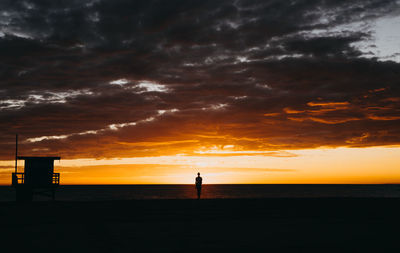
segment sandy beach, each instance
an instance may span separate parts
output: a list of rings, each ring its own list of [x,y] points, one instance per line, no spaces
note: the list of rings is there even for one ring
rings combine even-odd
[[[33,250],[37,252],[211,252],[259,252],[263,251],[280,252],[387,252],[400,248],[398,241],[398,228],[400,224],[400,200],[393,198],[372,198],[278,199],[224,199],[190,200],[150,200],[75,202],[62,201],[19,204],[12,202],[0,202],[1,230],[0,241],[2,252],[20,252]]]

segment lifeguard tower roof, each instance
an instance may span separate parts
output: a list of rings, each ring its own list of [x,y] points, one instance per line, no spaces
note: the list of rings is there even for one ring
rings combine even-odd
[[[62,158],[60,157],[48,157],[32,156],[18,156],[17,159],[20,160],[27,160],[34,159],[55,160],[59,160]]]

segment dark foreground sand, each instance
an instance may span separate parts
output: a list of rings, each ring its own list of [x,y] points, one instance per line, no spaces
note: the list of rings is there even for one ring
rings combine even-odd
[[[35,202],[28,204],[18,204],[14,202],[0,202],[0,252],[159,252],[400,252],[400,199],[353,199],[234,199],[196,200],[147,200],[96,202]]]

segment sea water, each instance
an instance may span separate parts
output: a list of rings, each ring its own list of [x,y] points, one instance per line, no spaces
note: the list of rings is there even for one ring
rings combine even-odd
[[[259,185],[243,184],[229,185],[216,184],[212,185],[203,185],[201,198],[208,199],[247,198],[400,198],[400,185],[314,185],[287,185],[267,184]],[[196,189],[194,185],[62,185],[56,189],[56,199],[60,201],[97,201],[120,200],[159,199],[192,199],[197,197],[196,193]],[[0,186],[0,201],[11,201],[15,200],[15,190],[9,186]],[[50,198],[35,195],[34,200],[46,200]]]

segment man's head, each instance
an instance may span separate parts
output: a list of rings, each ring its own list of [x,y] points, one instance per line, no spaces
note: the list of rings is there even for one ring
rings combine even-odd
[[[200,176],[200,173],[198,171],[197,175]]]

